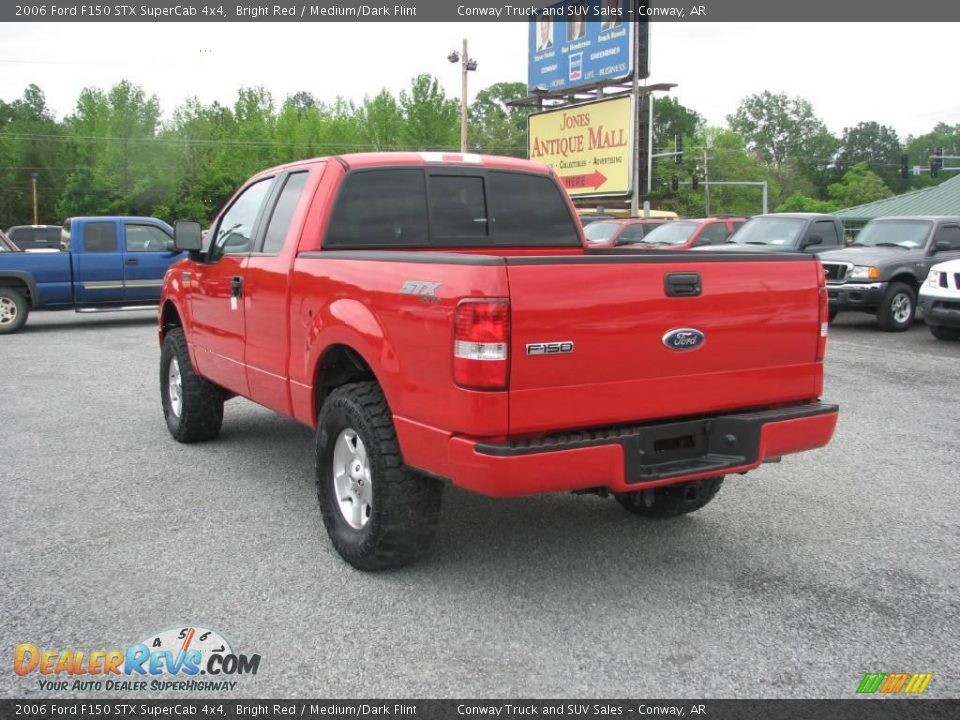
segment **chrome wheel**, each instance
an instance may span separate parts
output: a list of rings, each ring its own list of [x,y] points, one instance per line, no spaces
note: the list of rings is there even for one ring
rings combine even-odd
[[[353,528],[358,530],[363,528],[371,517],[373,500],[371,470],[366,449],[363,442],[354,430],[347,428],[340,433],[335,442],[332,463],[333,476],[338,508],[344,520]]]
[[[174,357],[170,363],[167,376],[168,382],[168,396],[170,409],[174,416],[180,418],[183,404],[182,381],[178,360]]]
[[[898,324],[902,324],[908,322],[912,315],[912,302],[910,297],[905,293],[898,293],[893,298],[891,302],[891,313],[894,319]]]
[[[0,325],[9,325],[15,322],[18,316],[18,307],[10,297],[0,297]]]

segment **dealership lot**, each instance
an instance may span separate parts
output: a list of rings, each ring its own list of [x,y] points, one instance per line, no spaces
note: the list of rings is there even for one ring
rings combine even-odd
[[[499,501],[448,490],[436,547],[425,561],[409,569],[366,575],[343,563],[326,540],[314,492],[312,431],[243,400],[230,401],[220,441],[185,447],[170,439],[161,415],[157,384],[159,350],[151,312],[112,315],[36,314],[21,334],[0,338],[2,457],[0,634],[5,638],[0,696],[44,696],[35,674],[22,678],[11,672],[12,644],[29,643],[49,649],[123,649],[164,628],[192,624],[219,630],[238,652],[263,656],[258,675],[241,677],[232,696],[255,697],[589,697],[850,697],[865,672],[933,672],[929,697],[960,695],[956,650],[960,645],[960,502],[956,491],[960,469],[960,343],[936,342],[922,324],[903,334],[881,333],[868,316],[844,315],[831,328],[824,399],[841,404],[841,420],[832,445],[729,480],[714,503],[696,515],[663,523],[629,516],[611,500],[563,495]]]

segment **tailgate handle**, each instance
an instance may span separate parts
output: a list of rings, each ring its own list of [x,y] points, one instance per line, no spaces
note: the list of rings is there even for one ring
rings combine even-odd
[[[668,297],[686,297],[699,296],[702,290],[701,277],[698,272],[677,272],[675,273],[669,273],[664,276],[664,288],[665,292]]]

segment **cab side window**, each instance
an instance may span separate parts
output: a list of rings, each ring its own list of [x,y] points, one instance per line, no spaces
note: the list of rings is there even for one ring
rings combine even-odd
[[[955,251],[960,250],[960,226],[954,225],[945,225],[938,230],[934,239],[934,243],[945,241],[949,243],[950,247],[949,251]]]
[[[125,248],[127,252],[163,252],[173,250],[173,238],[158,227],[150,225],[128,224],[125,228]]]
[[[835,223],[828,221],[818,221],[813,224],[807,236],[814,235],[819,235],[822,239],[822,245],[819,247],[838,247],[842,244],[838,235]]]
[[[286,239],[290,224],[299,201],[308,176],[308,172],[298,172],[288,176],[274,208],[267,227],[262,253],[274,255],[279,253]]]
[[[213,236],[209,254],[210,259],[214,260],[224,255],[246,255],[251,251],[257,218],[273,184],[273,177],[258,181],[246,188],[221,218]]]
[[[709,223],[702,231],[695,242],[696,245],[711,245],[723,243],[730,234],[725,223]]]

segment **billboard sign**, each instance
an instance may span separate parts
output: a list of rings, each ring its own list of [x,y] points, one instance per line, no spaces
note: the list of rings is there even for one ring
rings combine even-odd
[[[556,92],[610,80],[621,80],[633,75],[633,36],[629,0],[570,0],[541,8],[531,18],[528,29],[529,50],[528,77],[528,91],[532,93],[537,90]]]
[[[633,96],[622,96],[615,98],[562,108],[529,115],[529,159],[551,166],[571,196],[578,197],[625,195],[632,191],[634,150]]]

